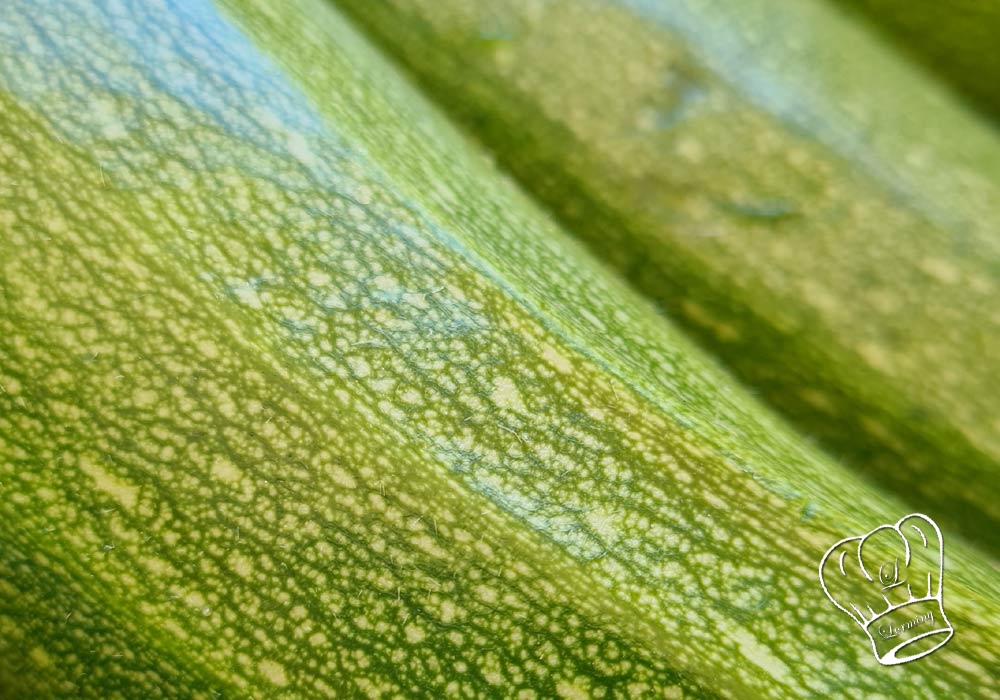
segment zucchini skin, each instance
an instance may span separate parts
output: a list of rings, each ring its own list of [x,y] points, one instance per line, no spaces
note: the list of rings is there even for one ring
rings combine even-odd
[[[944,648],[907,674],[882,674],[849,621],[830,607],[815,580],[815,564],[830,542],[898,514],[903,504],[858,481],[785,427],[560,230],[442,119],[332,8],[318,2],[91,3],[6,2],[0,10],[3,199],[0,250],[0,688],[9,697],[613,697],[617,696],[796,697],[806,694],[998,697],[990,633],[1000,622],[996,569],[960,542],[949,542],[948,615],[965,642]]]
[[[899,0],[837,0],[842,7],[864,17],[898,46],[939,76],[987,117],[995,122],[1000,116],[1000,53],[997,49],[997,38],[1000,33],[1000,8],[994,3],[971,0],[943,0],[939,2],[912,3]]]
[[[839,459],[920,509],[940,511],[945,522],[995,556],[1000,549],[1000,267],[1000,139],[936,84],[833,7],[809,0],[684,0],[658,3],[623,0],[519,0],[497,4],[444,0],[338,0],[340,4],[535,196],[602,259],[622,274],[783,415]]]

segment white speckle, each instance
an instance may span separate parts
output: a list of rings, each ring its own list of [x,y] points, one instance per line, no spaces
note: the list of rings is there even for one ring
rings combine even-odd
[[[360,357],[355,356],[347,359],[348,366],[355,375],[360,378],[365,378],[369,376],[371,372],[370,364],[364,359]]]
[[[679,156],[690,163],[700,163],[704,158],[704,149],[701,143],[691,138],[685,138],[677,144],[676,149]]]
[[[422,642],[425,638],[425,632],[417,626],[410,624],[405,629],[405,633],[407,641],[414,644]]]
[[[399,395],[399,399],[405,403],[415,405],[422,402],[422,398],[420,393],[418,390],[411,388]]]
[[[741,653],[745,658],[758,666],[770,675],[779,679],[783,683],[787,684],[792,682],[790,671],[785,663],[773,655],[767,647],[759,642],[752,634],[742,629],[736,629],[729,632],[730,638],[738,644]]]
[[[138,496],[138,488],[105,471],[96,463],[86,458],[81,458],[80,463],[81,470],[93,479],[99,489],[112,496],[127,509],[135,508]]]
[[[155,403],[157,397],[155,392],[149,389],[140,389],[135,391],[132,398],[134,406],[141,408],[147,408],[151,406]]]
[[[52,660],[48,653],[41,647],[37,645],[29,654],[29,656],[39,668],[47,668],[52,665]]]
[[[240,480],[243,476],[241,471],[232,461],[221,456],[217,456],[214,460],[212,465],[211,472],[212,477],[230,483],[234,483]]]
[[[308,283],[314,286],[321,288],[326,287],[331,284],[331,278],[329,274],[323,271],[312,270],[307,275]]]
[[[445,624],[449,624],[453,622],[457,613],[457,609],[453,602],[449,601],[444,601],[441,606],[441,622]]]
[[[376,289],[383,292],[388,292],[397,290],[399,287],[398,283],[395,279],[388,275],[378,275],[372,282]]]
[[[250,559],[244,555],[238,552],[233,552],[229,557],[229,564],[233,571],[243,578],[247,578],[252,573],[253,565]]]
[[[928,258],[921,261],[920,266],[922,270],[935,279],[946,284],[954,284],[959,281],[961,275],[959,270],[954,264],[947,260],[936,258]]]
[[[550,364],[558,371],[562,373],[568,373],[572,371],[572,363],[561,353],[555,348],[548,344],[543,344],[541,348],[541,354],[544,360]]]
[[[334,467],[331,471],[333,481],[342,487],[348,489],[353,489],[357,486],[356,482],[350,473],[339,467]]]
[[[560,681],[557,685],[556,690],[559,696],[568,700],[588,700],[591,696],[585,683],[578,681]]]
[[[258,669],[262,675],[274,685],[283,686],[287,684],[287,678],[285,670],[280,664],[272,660],[263,660],[258,664]]]
[[[510,378],[504,377],[499,377],[494,382],[493,390],[491,398],[494,404],[501,408],[522,413],[527,411],[519,392],[515,384]]]
[[[877,369],[889,372],[892,368],[892,361],[889,353],[884,347],[876,343],[870,342],[862,342],[858,347],[858,352],[869,365]]]
[[[295,132],[288,135],[286,145],[289,153],[303,164],[309,166],[316,164],[316,157],[308,142],[302,134]]]
[[[606,327],[603,321],[598,317],[586,309],[581,309],[579,313],[583,319],[584,319],[600,332],[606,332]]]
[[[232,292],[240,302],[254,309],[258,309],[262,307],[258,294],[253,288],[246,284],[243,284],[232,287]]]
[[[476,592],[479,598],[484,602],[488,604],[495,604],[498,599],[498,594],[497,590],[491,587],[483,585],[481,585],[476,588]]]

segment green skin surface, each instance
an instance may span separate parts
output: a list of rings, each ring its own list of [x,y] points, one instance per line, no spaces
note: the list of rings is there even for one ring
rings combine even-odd
[[[994,120],[1000,119],[1000,51],[997,47],[1000,34],[1000,7],[997,3],[976,0],[838,0],[841,5],[866,17],[898,45],[952,85],[986,115]]]
[[[863,483],[790,431],[557,227],[442,119],[332,8],[317,1],[198,3],[162,8],[133,0],[118,14],[86,0],[48,4],[24,1],[0,4],[0,299],[0,693],[5,697],[678,697],[1000,697],[996,675],[1000,598],[997,570],[947,530],[946,608],[957,635],[941,650],[902,671],[878,666],[859,627],[824,598],[817,579],[818,560],[833,542],[898,518],[906,506]]]
[[[805,433],[864,475],[938,518],[995,556],[1000,550],[1000,240],[1000,140],[932,81],[826,3],[770,0],[684,0],[677,2],[567,0],[476,3],[463,0],[340,0],[342,5],[538,198],[601,258],[633,283]]]

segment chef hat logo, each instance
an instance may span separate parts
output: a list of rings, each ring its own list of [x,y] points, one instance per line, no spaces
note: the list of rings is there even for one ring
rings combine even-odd
[[[916,660],[931,653],[946,643],[953,636],[953,630],[945,615],[942,598],[944,553],[941,532],[931,519],[921,514],[911,514],[892,525],[883,525],[865,535],[842,540],[829,549],[820,563],[819,578],[825,592],[834,604],[858,623],[869,636],[877,660],[884,665],[894,665]]]

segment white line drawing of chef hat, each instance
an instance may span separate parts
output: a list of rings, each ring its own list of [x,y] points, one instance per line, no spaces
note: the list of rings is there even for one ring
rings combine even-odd
[[[882,525],[865,535],[842,540],[831,547],[820,562],[819,577],[824,591],[834,604],[858,623],[869,636],[876,659],[883,665],[895,665],[916,660],[933,652],[950,640],[954,633],[943,607],[943,585],[944,551],[941,532],[929,517],[916,513],[903,518],[893,525]]]

